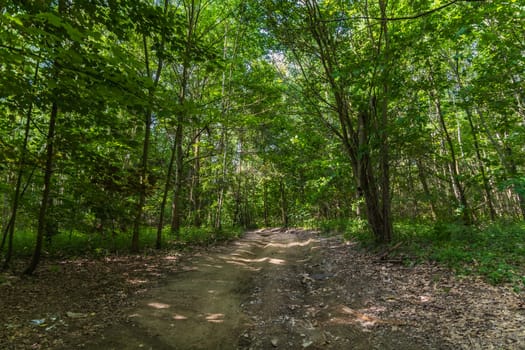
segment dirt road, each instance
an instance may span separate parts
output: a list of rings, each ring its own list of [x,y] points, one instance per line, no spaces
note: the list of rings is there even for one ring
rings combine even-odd
[[[234,244],[215,248],[210,252],[184,259],[180,270],[167,278],[166,283],[153,290],[132,309],[127,310],[127,321],[107,329],[84,348],[93,349],[459,349],[488,348],[525,349],[525,312],[520,307],[520,298],[506,289],[488,286],[478,281],[458,281],[448,271],[435,266],[413,267],[373,261],[373,257],[366,255],[338,238],[323,238],[309,231],[273,229],[249,232]]]

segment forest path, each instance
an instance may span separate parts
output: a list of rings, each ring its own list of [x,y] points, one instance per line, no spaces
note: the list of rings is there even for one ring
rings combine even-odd
[[[290,229],[268,229],[248,232],[243,238],[228,245],[215,247],[205,253],[198,253],[183,259],[181,269],[167,278],[165,284],[154,289],[134,307],[126,311],[127,321],[106,329],[95,342],[88,342],[84,348],[91,349],[410,349],[460,349],[491,348],[524,349],[521,336],[525,334],[523,325],[524,311],[510,310],[516,300],[503,289],[484,285],[480,282],[458,281],[446,270],[433,265],[410,267],[379,260],[337,237],[321,237],[311,231]]]
[[[155,289],[135,307],[128,312],[128,322],[113,327],[104,332],[97,342],[87,347],[93,349],[271,349],[335,348],[370,349],[374,344],[393,349],[418,349],[422,346],[410,346],[415,342],[399,335],[394,336],[383,329],[379,332],[371,333],[368,328],[357,325],[361,321],[376,324],[374,320],[353,310],[361,307],[360,292],[346,289],[335,281],[338,266],[322,257],[325,250],[341,248],[342,243],[340,239],[321,238],[309,231],[272,229],[248,232],[243,238],[227,246],[220,246],[205,254],[200,253],[184,259],[181,271],[168,278],[166,284]],[[351,309],[340,304],[344,301],[337,298],[350,295],[354,304]]]

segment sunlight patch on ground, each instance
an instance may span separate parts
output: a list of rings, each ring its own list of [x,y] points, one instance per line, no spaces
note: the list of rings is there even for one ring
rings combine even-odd
[[[364,312],[359,311],[348,307],[343,305],[337,310],[346,315],[345,316],[332,318],[330,319],[330,323],[339,324],[356,324],[361,326],[365,328],[369,328],[373,327],[378,324],[384,322],[380,319],[369,314],[365,311],[379,311],[377,310],[363,310]]]
[[[215,265],[207,264],[203,264],[202,266],[215,268],[220,269],[224,268],[223,267],[222,265]]]
[[[235,257],[230,260],[232,261],[250,263],[269,262],[271,264],[279,265],[283,265],[286,264],[286,260],[273,258],[266,257],[258,259],[254,259],[240,258]]]
[[[170,256],[172,255],[164,257],[164,260],[172,261],[177,260],[179,260],[179,257],[177,256]]]
[[[196,267],[190,266],[183,266],[182,269],[184,271],[195,271],[200,270]]]
[[[308,239],[307,241],[301,242],[280,243],[270,243],[265,246],[266,247],[264,248],[269,247],[288,248],[300,246],[303,247],[311,244],[317,242],[317,240],[313,239]]]
[[[224,317],[225,315],[221,313],[217,313],[213,314],[207,314],[205,318],[208,322],[213,323],[223,323],[224,321]]]
[[[172,319],[177,320],[187,320],[188,318],[188,317],[178,314],[173,314]]]
[[[231,255],[240,255],[242,252],[242,254],[246,254],[254,256],[257,255],[251,251],[243,249],[237,249],[239,250],[235,250],[237,251]]]
[[[144,284],[148,282],[148,280],[142,279],[127,279],[126,282],[130,284],[135,285]]]
[[[242,262],[233,260],[228,260],[225,262],[231,264],[235,265],[240,266],[247,269],[251,271],[255,271],[256,272],[261,270],[261,268],[259,267],[254,267]]]
[[[160,309],[165,309],[170,307],[170,305],[168,304],[157,302],[152,302],[147,304],[151,307],[153,308]]]
[[[374,314],[378,314],[386,311],[387,309],[382,306],[372,306],[366,309],[361,309],[359,310],[353,309],[344,305],[338,305],[337,312],[345,314],[341,316],[332,318],[328,322],[335,324],[358,325],[369,331],[375,326],[381,324],[386,324],[395,326],[407,324],[401,320],[395,319],[383,319],[375,316]]]
[[[420,302],[422,303],[426,303],[431,301],[432,299],[432,297],[427,295],[421,295],[419,298]]]

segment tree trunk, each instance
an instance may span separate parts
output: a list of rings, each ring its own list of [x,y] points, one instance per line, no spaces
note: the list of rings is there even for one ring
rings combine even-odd
[[[160,249],[162,245],[162,233],[164,222],[164,214],[166,206],[169,189],[170,187],[174,161],[175,159],[175,141],[172,148],[171,147],[171,152],[170,159],[166,176],[162,199],[160,209],[159,220],[157,226],[156,249]]]
[[[380,9],[383,20],[381,21],[382,35],[384,42],[383,55],[384,64],[385,68],[382,75],[382,90],[381,113],[381,129],[379,130],[380,148],[381,187],[382,236],[380,241],[386,243],[391,241],[393,234],[393,230],[391,216],[391,200],[390,177],[390,172],[389,131],[388,108],[389,86],[389,70],[390,64],[389,59],[390,42],[386,9],[388,0],[379,0]],[[381,57],[381,40],[378,41],[378,56]]]
[[[221,168],[222,170],[220,176],[218,176],[220,179],[218,183],[217,206],[214,223],[214,228],[218,230],[222,229],[222,210],[224,201],[224,197],[226,182],[227,168],[227,160],[228,150],[227,145],[228,139],[227,135],[228,131],[224,124],[222,128],[221,138],[219,146],[219,150],[222,151],[222,164]]]
[[[145,115],[145,125],[143,148],[140,172],[139,191],[139,200],[133,226],[133,232],[131,246],[131,252],[138,252],[140,248],[139,245],[139,239],[140,227],[142,223],[143,211],[146,200],[147,192],[149,184],[149,171],[148,166],[151,131],[151,128],[153,116],[153,100],[155,92],[159,82],[163,67],[162,50],[163,52],[165,39],[163,36],[159,48],[157,69],[154,76],[152,77],[149,59],[149,54],[147,38],[146,34],[143,34],[143,46],[145,61],[145,67],[148,78],[152,79],[153,83],[148,92],[148,106]],[[166,16],[168,9],[169,1],[165,0],[163,12]]]
[[[43,189],[42,198],[38,218],[36,242],[31,261],[29,265],[24,272],[24,274],[32,275],[40,261],[44,235],[46,227],[47,215],[47,209],[49,201],[54,160],[54,152],[55,130],[58,113],[58,106],[56,102],[53,102],[50,117],[48,129],[46,151],[46,158]]]
[[[9,268],[9,266],[13,251],[13,241],[16,224],[16,218],[18,210],[24,166],[26,161],[27,147],[31,124],[31,119],[33,107],[33,103],[31,102],[28,109],[26,117],[26,123],[24,133],[24,139],[21,153],[18,165],[18,170],[15,187],[15,192],[13,196],[13,201],[10,218],[7,225],[6,234],[8,231],[8,244],[3,269]],[[34,86],[38,80],[39,62],[37,62],[33,82]],[[5,236],[4,237],[0,250],[3,248]]]
[[[183,167],[183,139],[183,133],[182,116],[178,115],[178,123],[176,128],[175,141],[175,182],[172,206],[172,212],[171,231],[176,237],[178,240],[180,237],[182,202]]]
[[[243,144],[242,129],[237,144],[237,150],[238,158],[235,160],[237,161],[236,178],[237,182],[234,196],[235,197],[234,220],[237,225],[243,227],[245,223],[245,220],[243,210],[243,188],[242,183],[243,161]]]
[[[140,226],[142,222],[143,210],[145,204],[147,187],[148,185],[148,164],[149,148],[151,129],[151,115],[149,111],[145,117],[145,133],[143,145],[143,149],[141,166],[140,179],[139,196],[139,200],[133,226],[133,233],[131,247],[131,252],[138,252],[140,248],[139,245],[139,238]]]
[[[435,220],[437,219],[437,213],[428,184],[423,165],[420,159],[417,159],[418,176],[424,191],[425,195],[430,206],[432,219]]]
[[[288,227],[289,225],[288,207],[287,203],[286,190],[285,186],[284,181],[282,178],[279,182],[279,186],[281,203],[281,221],[284,228]]]
[[[159,82],[163,64],[161,58],[158,59],[157,71],[154,77],[151,76],[151,72],[149,60],[149,52],[146,34],[143,34],[143,46],[145,57],[145,65],[147,76],[153,79],[153,85],[149,90],[149,105],[145,114],[145,126],[142,156],[140,172],[139,191],[139,200],[133,226],[133,232],[131,246],[131,252],[139,252],[139,239],[140,227],[142,223],[143,211],[146,199],[149,182],[149,171],[148,167],[150,142],[152,118],[152,106],[155,90]],[[165,3],[165,12],[167,9],[168,0]],[[162,51],[163,42],[160,46]]]
[[[200,161],[200,135],[195,139],[194,150],[194,163],[193,168],[192,181],[190,193],[190,200],[192,204],[193,222],[194,227],[200,227],[202,224],[201,212],[200,179],[200,172],[201,166]]]
[[[373,173],[372,169],[370,169],[370,159],[368,153],[361,156],[361,162],[359,162],[357,167],[359,172],[358,177],[358,187],[361,190],[365,200],[365,210],[367,221],[377,242],[380,243],[388,243],[391,238],[391,229],[386,228],[391,226],[391,222],[386,222],[385,219],[389,220],[383,216],[384,211],[382,210],[379,198],[380,198],[377,185]]]
[[[177,117],[177,123],[175,137],[175,146],[176,150],[175,163],[176,168],[175,175],[175,181],[172,205],[172,210],[171,231],[179,240],[180,236],[182,209],[183,169],[184,164],[183,141],[184,128],[183,123],[186,116],[186,112],[180,112]],[[182,70],[180,78],[180,86],[178,100],[180,106],[185,107],[189,87],[191,55],[194,48],[195,33],[200,15],[200,9],[194,1],[183,3],[186,13],[187,25],[186,38],[182,61]]]
[[[2,237],[2,241],[0,245],[0,251],[2,251],[8,238],[10,232],[10,228],[13,222],[13,218],[11,215],[8,221],[8,222],[3,230]],[[28,178],[24,187],[19,195],[19,201],[21,200],[24,195],[27,189],[30,185],[31,184],[31,180],[37,167],[38,166],[34,165],[31,172],[28,177]],[[13,233],[14,235],[14,230]]]
[[[488,205],[490,217],[493,222],[496,218],[496,212],[494,208],[494,203],[488,178],[485,171],[486,165],[481,156],[481,152],[478,137],[478,132],[476,127],[474,126],[472,113],[471,109],[467,106],[464,107],[467,117],[473,140],[475,151],[476,157],[480,171],[482,179],[483,188],[485,193],[485,199]],[[456,61],[454,65],[454,70],[458,84],[459,88],[463,90],[463,85],[459,71],[459,63]],[[466,104],[465,100],[462,102]]]
[[[490,218],[493,222],[496,218],[496,212],[494,206],[494,202],[488,178],[485,169],[485,163],[481,155],[480,147],[479,143],[477,130],[473,123],[472,114],[469,108],[466,108],[466,112],[474,144],[475,151],[479,169],[481,174],[483,187],[485,194],[485,198],[488,205]]]
[[[268,198],[268,191],[266,181],[264,181],[263,184],[263,197],[264,223],[265,227],[269,227],[269,217]]]
[[[461,211],[461,217],[464,224],[468,225],[472,223],[470,209],[468,204],[463,186],[460,180],[460,174],[454,146],[444,118],[441,106],[441,102],[435,91],[433,85],[428,92],[435,106],[439,122],[442,129],[444,138],[447,145],[451,160],[449,163],[449,169],[451,176],[451,180],[454,187],[454,193]],[[433,74],[431,67],[429,76],[431,82],[434,86]]]
[[[336,79],[337,60],[334,56],[337,48],[326,23],[322,19],[322,14],[316,1],[311,0],[304,2],[308,13],[309,28],[319,50],[319,58],[335,102],[333,106],[338,118],[340,129],[330,128],[340,138],[351,162],[358,192],[364,195],[367,220],[376,240],[381,243],[388,243],[392,236],[392,232],[389,169],[388,138],[387,125],[382,125],[377,135],[380,142],[379,149],[379,163],[373,164],[370,135],[379,125],[372,125],[372,116],[377,116],[375,96],[370,96],[370,106],[357,113],[357,120],[351,116],[352,110],[346,91],[347,87]],[[383,93],[381,117],[377,124],[387,122],[388,92],[388,72],[385,72],[380,85]],[[379,59],[382,37],[376,43],[371,31],[370,38],[373,43],[377,44],[378,54],[375,58]],[[381,194],[376,182],[374,165],[379,169],[380,176]],[[381,29],[383,37],[387,38],[388,34],[386,26],[387,22],[383,20]],[[384,59],[388,63],[388,38],[385,42],[385,52]],[[386,1],[380,1],[381,11],[385,15],[386,7]],[[377,81],[372,81],[371,85],[376,86]],[[376,71],[381,63],[377,62]]]

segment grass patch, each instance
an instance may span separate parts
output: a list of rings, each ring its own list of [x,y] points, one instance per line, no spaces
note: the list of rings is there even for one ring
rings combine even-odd
[[[483,276],[488,282],[494,284],[511,283],[517,290],[525,290],[525,222],[514,222],[502,221],[488,224],[479,227],[467,226],[453,222],[415,222],[401,221],[395,223],[392,247],[402,242],[399,248],[392,251],[391,256],[397,258],[401,257],[407,264],[415,264],[427,261],[435,261],[454,270],[459,274]],[[325,234],[336,232],[342,233],[346,239],[354,239],[360,242],[364,248],[374,251],[382,251],[385,247],[378,247],[364,220],[356,219],[322,221],[318,223],[318,228]]]
[[[403,253],[415,260],[434,260],[453,269],[458,273],[467,275],[472,274],[480,275],[493,284],[510,283],[514,285],[516,289],[522,290],[525,286],[525,222],[497,222],[481,227],[465,226],[460,224],[439,222],[432,224],[402,223],[395,224],[396,240],[405,242]]]

